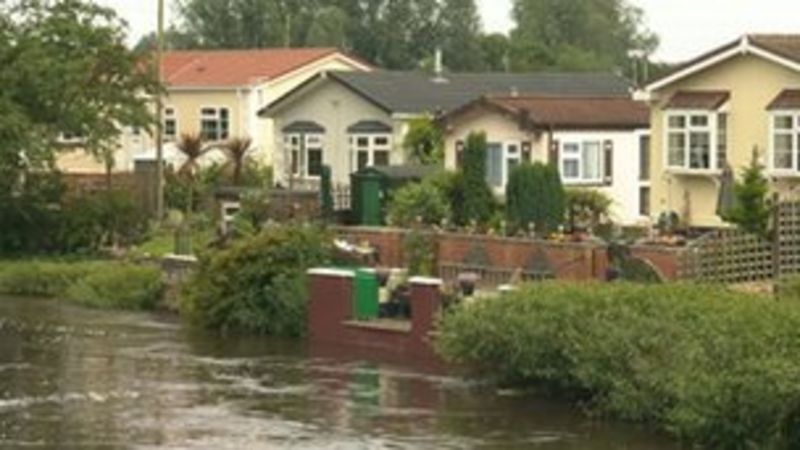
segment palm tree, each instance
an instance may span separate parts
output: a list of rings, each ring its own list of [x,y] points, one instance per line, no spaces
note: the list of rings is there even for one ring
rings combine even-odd
[[[228,163],[232,169],[232,184],[237,187],[240,183],[243,170],[245,165],[248,152],[250,152],[252,144],[252,139],[248,138],[233,138],[225,143],[222,147],[228,158]]]
[[[208,150],[205,145],[202,136],[198,134],[182,134],[175,147],[183,154],[186,159],[178,170],[178,174],[193,179],[196,172],[199,167],[199,160]]]

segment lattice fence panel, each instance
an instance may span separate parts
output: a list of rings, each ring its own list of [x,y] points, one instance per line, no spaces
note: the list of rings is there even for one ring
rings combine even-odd
[[[780,202],[775,216],[778,244],[776,249],[779,262],[779,271],[780,275],[800,274],[800,201],[794,200]]]
[[[770,241],[737,229],[721,229],[710,233],[691,243],[687,248],[682,257],[680,274],[681,278],[699,281],[722,283],[739,283],[764,280],[773,277],[773,246]]]

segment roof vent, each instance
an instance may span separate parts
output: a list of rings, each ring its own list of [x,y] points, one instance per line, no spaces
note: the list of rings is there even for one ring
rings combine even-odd
[[[450,81],[443,76],[443,57],[441,49],[437,48],[435,52],[434,69],[434,74],[433,83],[446,83]]]

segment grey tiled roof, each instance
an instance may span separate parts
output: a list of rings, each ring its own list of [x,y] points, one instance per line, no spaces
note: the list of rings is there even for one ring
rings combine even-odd
[[[515,92],[521,95],[600,97],[630,96],[630,83],[622,77],[607,73],[541,73],[519,74],[494,73],[478,74],[447,74],[438,80],[429,74],[413,72],[387,72],[366,73],[358,72],[333,72],[329,75],[338,80],[388,111],[395,113],[405,113],[416,114],[424,112],[436,113],[449,111],[485,95],[495,94],[506,95]]]

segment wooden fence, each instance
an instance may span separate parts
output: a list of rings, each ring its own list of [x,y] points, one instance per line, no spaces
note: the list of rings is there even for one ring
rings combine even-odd
[[[786,200],[780,201],[776,196],[772,221],[773,227],[769,238],[754,235],[738,229],[722,229],[714,231],[690,243],[680,257],[678,274],[679,278],[700,281],[724,283],[741,283],[773,279],[800,273],[800,200]]]

